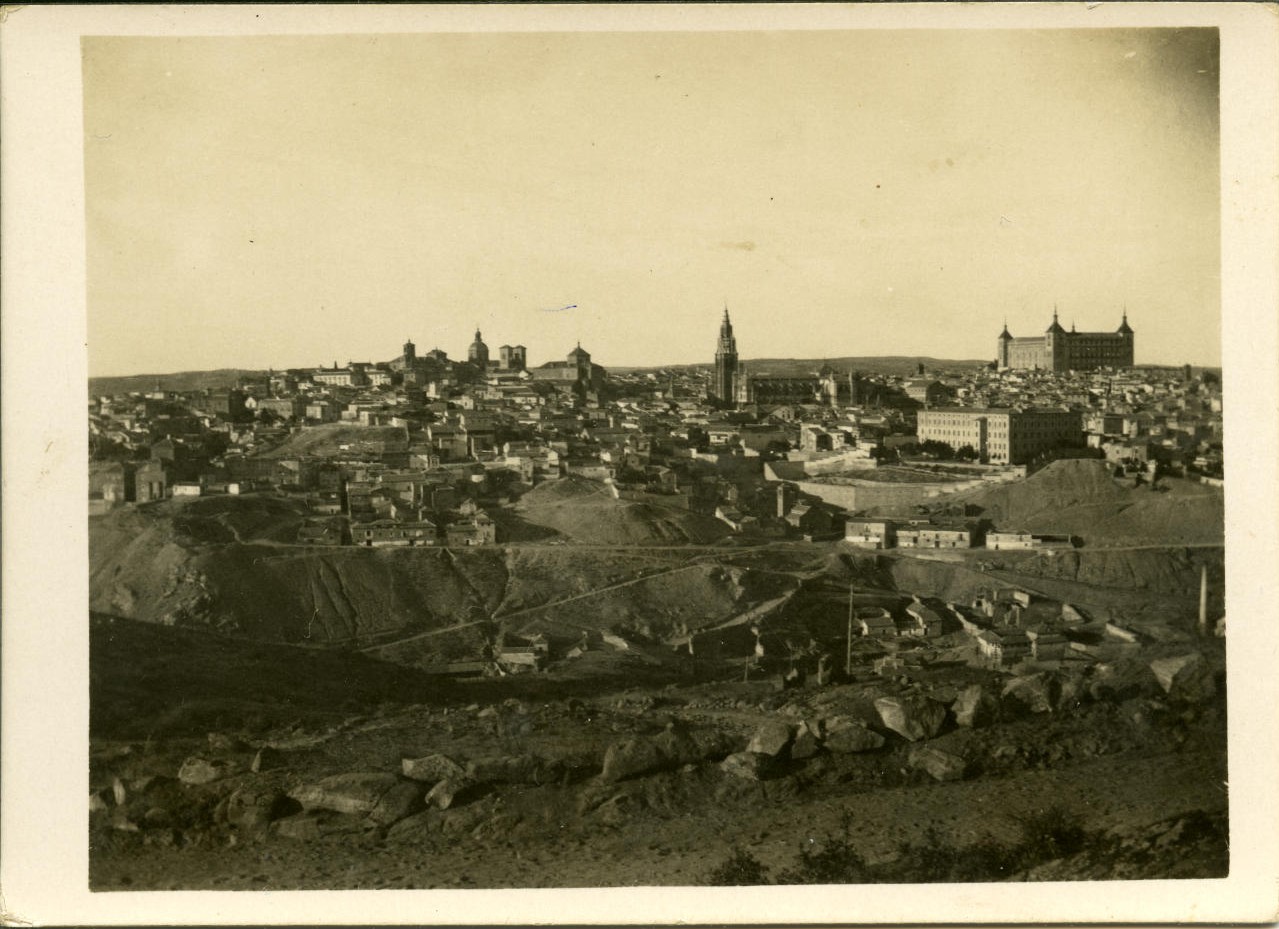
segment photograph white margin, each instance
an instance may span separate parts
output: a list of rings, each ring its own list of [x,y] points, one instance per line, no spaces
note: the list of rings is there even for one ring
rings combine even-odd
[[[0,906],[5,924],[602,923],[1263,922],[1279,919],[1279,753],[1275,737],[1279,720],[1279,571],[1279,441],[1279,7],[1252,3],[906,4],[549,6],[33,6],[0,9],[0,330],[3,442],[3,723],[0,759]],[[799,888],[642,888],[562,890],[269,892],[89,892],[87,877],[88,626],[87,619],[85,218],[80,70],[81,35],[275,35],[426,31],[1100,28],[1215,25],[1221,35],[1222,347],[1228,480],[1226,503],[1231,874],[1222,880]]]

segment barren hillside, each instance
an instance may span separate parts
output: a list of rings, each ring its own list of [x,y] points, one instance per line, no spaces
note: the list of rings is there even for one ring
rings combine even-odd
[[[1074,534],[1083,537],[1088,545],[1145,543],[1168,545],[1199,543],[1221,543],[1224,539],[1223,495],[1219,489],[1177,480],[1164,481],[1167,491],[1154,491],[1147,485],[1133,488],[1133,478],[1116,479],[1105,462],[1090,460],[1064,460],[1053,463],[1020,482],[958,494],[950,500],[979,507],[982,515],[1002,528],[1044,533]]]
[[[646,502],[635,502],[615,498],[606,484],[582,478],[570,477],[563,480],[541,484],[523,497],[514,509],[527,522],[553,530],[576,542],[609,545],[641,545],[656,542],[712,542],[729,534],[728,526],[712,517]]]

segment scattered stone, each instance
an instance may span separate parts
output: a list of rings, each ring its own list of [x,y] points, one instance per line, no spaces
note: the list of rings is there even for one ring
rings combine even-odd
[[[409,782],[400,782],[389,789],[383,794],[369,815],[370,820],[382,826],[388,826],[423,809],[423,790],[420,784]]]
[[[1058,690],[1056,705],[1057,712],[1069,712],[1079,708],[1083,703],[1088,694],[1086,685],[1081,675],[1059,672],[1056,677]]]
[[[884,736],[858,723],[839,718],[839,723],[834,725],[828,719],[824,746],[828,751],[841,754],[871,751],[881,748],[885,743]]]
[[[751,780],[761,780],[769,762],[769,756],[754,752],[745,751],[729,755],[722,761],[720,767],[728,775]]]
[[[962,727],[973,728],[984,726],[993,720],[996,708],[996,702],[984,689],[981,684],[972,684],[959,691],[952,705],[952,709],[957,724]]]
[[[1015,677],[1006,684],[1002,693],[1002,699],[1014,707],[1035,714],[1051,712],[1056,702],[1060,691],[1058,683],[1054,677],[1044,672],[1030,675]]]
[[[411,815],[394,824],[387,832],[388,839],[395,840],[402,840],[440,827],[440,813],[430,809]]]
[[[273,822],[270,829],[280,836],[305,841],[317,839],[321,836],[320,824],[317,816],[310,813],[302,813]]]
[[[403,776],[418,781],[434,784],[449,778],[460,778],[465,772],[461,765],[447,756],[438,753],[415,759],[404,758],[401,763]]]
[[[757,729],[746,748],[747,752],[759,753],[771,758],[779,756],[791,741],[792,732],[789,724],[773,721],[767,722]]]
[[[382,772],[365,772],[334,775],[311,784],[300,785],[289,792],[289,796],[301,803],[305,810],[325,809],[343,813],[371,813],[386,792],[399,783],[395,775]]]
[[[814,756],[821,751],[821,740],[808,723],[801,723],[791,745],[790,756],[793,760],[805,760]]]
[[[1091,676],[1088,686],[1088,693],[1093,700],[1118,703],[1141,696],[1153,690],[1148,665],[1133,658],[1122,658],[1116,661],[1096,664],[1091,668]]]
[[[118,777],[114,777],[112,784],[112,794],[115,806],[123,806],[127,798],[127,792],[123,783]]]
[[[477,718],[491,718],[497,716],[499,712],[496,706],[489,706],[477,713]]]
[[[101,812],[106,812],[109,808],[109,804],[103,795],[106,791],[91,791],[89,797],[89,807],[90,813]]]
[[[605,754],[601,780],[611,783],[657,771],[670,762],[664,751],[651,740],[642,738],[634,738],[610,745]]]
[[[605,754],[601,781],[609,783],[666,770],[675,770],[686,764],[722,759],[733,749],[732,741],[721,732],[697,737],[678,726],[669,726],[665,732],[650,738],[638,737],[611,744]]]
[[[144,795],[156,789],[161,788],[173,782],[172,778],[162,775],[144,775],[129,782],[128,789],[132,794]]]
[[[564,782],[566,778],[572,781],[575,772],[580,772],[581,768],[572,762],[557,758],[548,759],[532,754],[475,759],[469,760],[463,773],[450,775],[449,779],[457,780],[464,777],[476,783],[489,782],[538,786],[547,784]],[[595,766],[592,761],[585,766],[593,771]]]
[[[884,727],[911,741],[918,741],[936,736],[944,723],[946,710],[943,705],[922,696],[906,697],[882,697],[875,700],[874,705]]]
[[[911,748],[908,761],[911,767],[925,771],[938,781],[953,781],[963,779],[967,765],[963,758],[935,747],[926,745],[918,745]]]
[[[429,790],[425,797],[425,803],[440,810],[446,810],[450,808],[461,793],[472,786],[473,782],[464,777],[443,779]]]
[[[227,777],[240,771],[240,764],[230,760],[219,760],[211,761],[195,756],[190,756],[184,761],[178,772],[178,778],[181,783],[195,785],[204,784]]]
[[[282,791],[276,788],[253,785],[242,785],[232,792],[227,801],[225,816],[228,824],[239,829],[248,830],[260,829],[281,816],[286,808],[288,801]]]
[[[802,791],[797,779],[792,775],[786,775],[777,779],[764,780],[762,784],[764,797],[771,803],[780,803],[792,800]]]
[[[1171,698],[1188,702],[1200,702],[1213,696],[1217,690],[1211,669],[1201,653],[1194,652],[1185,655],[1151,661],[1150,668],[1166,694]]]

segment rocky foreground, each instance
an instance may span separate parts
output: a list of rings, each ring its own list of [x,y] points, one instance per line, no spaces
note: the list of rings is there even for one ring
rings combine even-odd
[[[840,684],[781,690],[775,682],[667,684],[596,696],[541,699],[528,679],[510,698],[494,699],[495,688],[457,685],[436,701],[409,703],[387,698],[366,712],[319,725],[314,714],[300,713],[297,721],[222,707],[234,724],[203,735],[93,739],[90,798],[91,882],[94,889],[560,887],[726,883],[1213,877],[1226,874],[1225,710],[1221,643],[1206,642],[1157,657],[1133,655],[1082,669],[1057,668],[1013,677],[960,666],[910,678],[868,676]]]

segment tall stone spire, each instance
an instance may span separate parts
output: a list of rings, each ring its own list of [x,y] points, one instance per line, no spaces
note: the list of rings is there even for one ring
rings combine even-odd
[[[728,310],[726,303],[715,354],[715,376],[712,388],[712,397],[722,404],[729,405],[735,403],[738,372],[738,359],[736,343]]]

